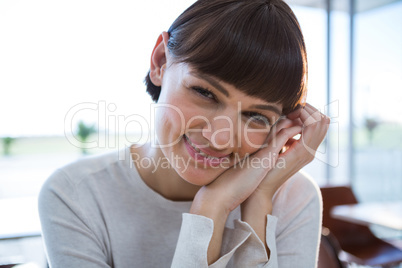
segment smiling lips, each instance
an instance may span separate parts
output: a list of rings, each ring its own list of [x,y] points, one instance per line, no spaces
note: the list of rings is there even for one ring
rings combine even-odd
[[[208,149],[209,153],[205,152],[205,148],[204,150],[202,150],[196,145],[185,135],[184,136],[184,141],[186,148],[192,157],[198,162],[202,162],[207,165],[214,166],[218,166],[223,160],[228,159],[228,158],[230,154],[224,155],[213,152],[209,150]],[[213,154],[215,155],[211,155],[211,153]]]

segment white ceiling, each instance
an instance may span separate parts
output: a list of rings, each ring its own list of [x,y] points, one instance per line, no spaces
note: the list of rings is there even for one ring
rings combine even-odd
[[[361,12],[373,9],[392,3],[397,2],[402,0],[356,0],[356,12]],[[298,5],[314,7],[321,8],[326,8],[326,0],[285,0],[288,4],[293,5]],[[349,11],[349,0],[332,0],[332,9],[338,10]]]

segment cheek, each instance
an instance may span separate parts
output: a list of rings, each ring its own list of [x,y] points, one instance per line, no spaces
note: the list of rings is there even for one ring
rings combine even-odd
[[[162,144],[167,144],[167,142],[172,142],[172,139],[176,139],[180,137],[184,134],[184,119],[183,112],[177,107],[173,105],[167,104],[162,104],[156,108],[155,113],[155,127],[158,139]]]

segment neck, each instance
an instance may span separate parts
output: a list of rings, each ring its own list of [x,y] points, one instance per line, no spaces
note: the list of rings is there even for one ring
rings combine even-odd
[[[189,183],[180,177],[171,165],[167,163],[168,161],[161,150],[158,148],[154,148],[148,143],[138,148],[130,147],[131,154],[136,154],[135,159],[138,159],[134,163],[143,181],[152,189],[167,199],[174,201],[189,201],[193,200],[200,187]],[[141,165],[141,161],[144,157],[148,158],[147,165]]]

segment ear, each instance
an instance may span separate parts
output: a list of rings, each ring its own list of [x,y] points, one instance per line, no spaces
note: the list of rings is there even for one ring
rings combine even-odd
[[[150,78],[152,82],[155,86],[161,86],[162,82],[163,75],[166,68],[168,53],[167,42],[168,44],[169,35],[166,31],[160,34],[160,35],[153,50],[151,57],[150,74]]]

